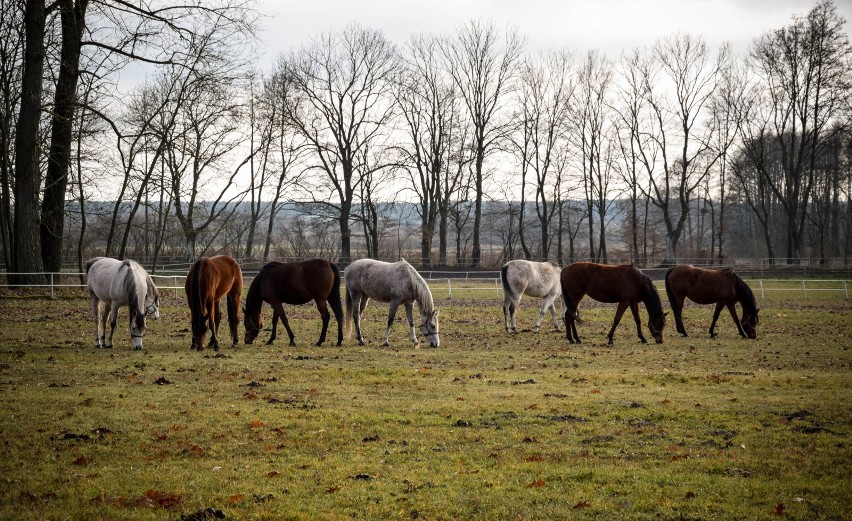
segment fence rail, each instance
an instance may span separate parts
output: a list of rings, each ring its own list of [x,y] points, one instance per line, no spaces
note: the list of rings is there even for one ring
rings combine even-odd
[[[438,292],[437,298],[441,298],[445,295],[449,299],[463,295],[484,295],[488,298],[502,299],[502,288],[499,271],[450,272],[444,271],[422,271],[422,275],[434,292]],[[821,294],[832,293],[849,300],[849,288],[852,284],[851,279],[812,279],[746,278],[744,279],[761,299],[766,299],[768,294],[776,292],[811,294]],[[55,298],[55,294],[58,289],[85,289],[85,285],[78,281],[84,274],[78,273],[62,272],[60,273],[0,273],[0,288],[5,289],[12,287],[8,282],[9,276],[24,275],[38,275],[46,281],[40,284],[15,284],[14,288],[44,288],[50,298]],[[184,288],[185,272],[176,274],[161,274],[151,275],[158,287],[179,294]],[[258,271],[243,272],[246,289]],[[656,279],[655,283],[659,291],[665,292],[664,282]],[[345,270],[341,277],[345,283]]]

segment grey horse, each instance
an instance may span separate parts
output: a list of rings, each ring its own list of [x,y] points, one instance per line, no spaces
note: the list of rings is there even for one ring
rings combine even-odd
[[[524,260],[511,260],[503,265],[501,269],[501,279],[504,291],[503,305],[504,325],[507,332],[518,333],[515,317],[515,312],[520,303],[522,295],[526,295],[543,299],[541,309],[533,330],[538,332],[545,313],[549,308],[555,330],[561,330],[557,321],[554,301],[561,295],[560,277],[561,269],[558,265],[552,262],[536,262]]]

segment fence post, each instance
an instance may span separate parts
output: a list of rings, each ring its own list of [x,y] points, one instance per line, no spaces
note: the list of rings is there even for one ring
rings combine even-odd
[[[802,280],[803,293],[806,297],[807,294],[806,283],[805,279]]]
[[[52,299],[56,298],[54,296],[54,273],[50,273],[50,298]]]
[[[761,295],[761,299],[765,299],[765,295],[764,290],[763,281],[761,278],[759,281]]]
[[[847,299],[849,298],[849,294],[848,289],[847,282],[848,281],[844,280],[844,286],[845,294]]]
[[[448,278],[448,299],[451,300],[452,300],[452,294],[451,279]]]

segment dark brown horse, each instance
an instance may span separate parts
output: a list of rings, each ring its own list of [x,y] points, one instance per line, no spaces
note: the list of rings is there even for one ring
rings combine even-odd
[[[322,318],[322,330],[316,346],[322,345],[325,340],[330,316],[326,303],[330,303],[338,324],[338,346],[342,344],[343,309],[340,294],[341,277],[338,267],[332,263],[319,259],[291,263],[271,262],[265,265],[254,279],[248,291],[244,312],[245,342],[251,344],[263,326],[261,310],[264,300],[273,308],[272,335],[266,344],[272,344],[276,337],[276,322],[280,319],[287,331],[291,346],[295,346],[294,337],[282,304],[300,305],[314,300]]]
[[[564,317],[566,328],[566,336],[571,343],[580,343],[575,323],[580,320],[577,315],[577,307],[583,296],[587,295],[598,301],[608,303],[619,303],[608,337],[608,344],[612,345],[614,332],[625,310],[629,307],[636,323],[638,336],[642,343],[647,343],[642,333],[638,305],[640,301],[644,303],[649,316],[648,328],[657,343],[663,343],[663,331],[666,321],[658,292],[650,278],[631,265],[606,265],[587,262],[576,262],[564,268],[561,273],[561,283],[564,307]]]
[[[222,255],[209,258],[202,257],[192,265],[186,279],[185,288],[192,318],[192,350],[204,350],[203,341],[209,327],[211,334],[209,346],[219,351],[219,344],[217,335],[221,317],[219,302],[225,296],[227,300],[227,311],[229,327],[234,347],[238,344],[237,328],[240,318],[239,313],[243,282],[242,274],[239,264],[231,257]]]
[[[677,330],[683,337],[687,336],[682,320],[682,311],[686,297],[699,304],[717,304],[709,331],[711,338],[715,337],[715,325],[723,307],[727,307],[741,336],[756,339],[756,328],[759,321],[757,305],[753,293],[747,284],[729,268],[719,269],[707,269],[684,265],[679,265],[667,270],[665,281],[668,298],[674,313]],[[742,322],[737,316],[735,307],[738,301],[742,307]]]

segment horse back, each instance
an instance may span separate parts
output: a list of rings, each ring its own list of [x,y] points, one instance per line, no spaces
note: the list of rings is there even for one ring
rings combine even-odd
[[[667,286],[676,295],[681,298],[685,297],[699,304],[710,304],[722,301],[726,302],[736,299],[735,274],[729,269],[708,269],[686,265],[678,265],[670,270],[667,279]]]
[[[316,299],[326,299],[334,287],[335,276],[334,265],[328,261],[321,259],[314,259],[306,261],[291,263],[271,262],[264,266],[258,276],[259,292],[264,301],[277,300],[283,303],[295,305],[304,304]]]
[[[631,265],[607,265],[588,262],[576,262],[564,268],[560,276],[563,293],[570,299],[577,302],[585,295],[600,302],[613,303],[627,301],[634,302],[641,299],[642,291],[640,280],[641,275],[636,268]]]

